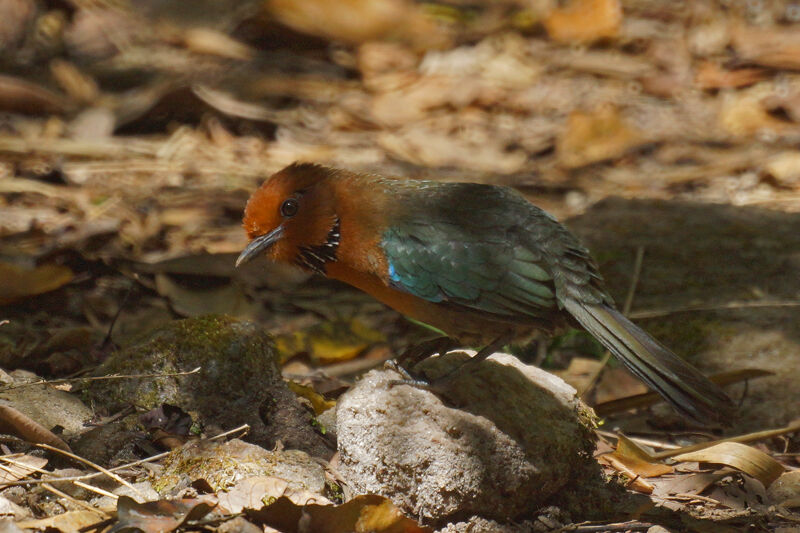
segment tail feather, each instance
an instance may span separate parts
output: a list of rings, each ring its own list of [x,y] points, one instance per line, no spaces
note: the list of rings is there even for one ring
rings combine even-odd
[[[597,339],[633,373],[671,404],[682,415],[701,423],[729,423],[735,410],[733,403],[723,391],[698,371],[626,318],[618,311],[606,305],[585,303],[571,299],[564,302],[565,309],[590,333]]]

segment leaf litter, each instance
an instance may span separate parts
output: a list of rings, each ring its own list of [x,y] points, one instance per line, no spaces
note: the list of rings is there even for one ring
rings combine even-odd
[[[0,301],[10,322],[0,328],[3,367],[37,373],[10,377],[11,387],[46,381],[52,386],[76,385],[106,354],[103,338],[122,344],[169,318],[218,311],[255,319],[279,334],[283,360],[306,373],[293,388],[319,415],[332,408],[346,382],[324,376],[324,368],[361,369],[359,359],[399,352],[420,330],[357,294],[258,264],[250,278],[229,268],[245,240],[238,221],[248,193],[265,175],[297,159],[381,172],[510,184],[540,192],[545,208],[571,216],[605,196],[689,199],[799,211],[800,166],[794,153],[800,122],[796,5],[694,3],[690,8],[637,1],[499,2],[476,7],[401,0],[330,2],[202,2],[191,16],[160,2],[41,3],[11,0],[0,4],[0,108],[7,112],[0,119]],[[699,450],[691,444],[698,436],[650,426],[641,436],[619,434],[615,448],[601,440],[599,461],[627,477],[627,486],[669,501],[673,509],[703,518],[715,518],[719,509],[761,515],[773,524],[797,522],[796,485],[797,425],[732,439]],[[193,413],[171,418],[163,406],[156,424],[135,426],[135,455],[117,465],[82,464],[72,486],[104,477],[103,490],[116,497],[117,528],[215,528],[222,504],[199,503],[193,489],[148,504],[109,492],[134,487],[158,470],[159,449],[182,446]],[[321,506],[323,495],[294,497],[277,478],[248,478],[219,495],[256,525],[294,532],[308,519],[321,531],[423,531],[387,501],[362,495],[340,506]],[[42,485],[58,451],[32,448],[38,443],[64,450],[73,437],[69,429],[4,404],[0,417],[11,428],[0,460],[5,494],[21,484]],[[565,372],[583,375],[580,388],[602,398],[606,387],[619,396],[597,404],[597,412],[616,421],[656,400],[596,363]],[[17,523],[18,527],[75,531],[104,521],[105,513],[71,508],[93,497],[59,488],[55,503],[32,491],[37,518]],[[728,385],[764,376],[767,371],[756,368],[717,378]],[[97,429],[115,423],[111,416],[79,423]],[[631,312],[640,316],[684,312],[680,308]],[[764,510],[767,501],[781,503],[777,511]],[[663,445],[661,452],[636,444]],[[798,305],[766,300],[760,305]]]

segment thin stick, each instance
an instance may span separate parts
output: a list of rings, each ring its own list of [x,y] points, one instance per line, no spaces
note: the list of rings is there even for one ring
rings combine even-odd
[[[800,420],[782,428],[767,430],[745,434],[733,437],[700,443],[684,447],[671,450],[667,450],[649,455],[652,460],[659,460],[676,456],[682,454],[704,449],[724,442],[729,442],[746,443],[775,437],[790,433],[800,432]]]
[[[189,371],[170,373],[133,374],[126,375],[114,374],[111,375],[88,377],[66,378],[51,380],[41,380],[34,382],[18,384],[2,388],[0,391],[4,391],[29,386],[47,384],[48,385],[77,382],[122,379],[155,378],[156,377],[173,377],[189,375],[198,373],[203,367],[197,367]]]
[[[0,488],[11,486],[42,484],[48,482],[66,482],[83,481],[95,478],[106,474],[102,471],[76,476],[31,480],[23,480],[11,482],[0,483]],[[109,472],[117,472],[135,466],[156,461],[166,457],[170,452],[164,452],[139,460],[118,466],[107,470]],[[250,428],[249,424],[245,424],[236,428],[209,438],[208,440],[213,441],[221,439],[241,431],[247,432]]]
[[[78,486],[95,493],[112,498],[112,499],[117,500],[119,496],[110,492],[95,486],[85,483],[81,481],[73,481],[72,483],[77,486]]]
[[[632,278],[626,297],[623,308],[623,315],[628,316],[632,305],[636,289],[638,285],[642,268],[644,253],[644,246],[638,246],[637,248]],[[604,354],[599,366],[586,385],[583,390],[578,393],[581,398],[590,391],[595,386],[611,357],[611,352],[605,349]]]
[[[680,313],[689,312],[716,311],[721,310],[780,307],[800,307],[800,301],[792,300],[794,301],[781,301],[763,302],[759,301],[749,302],[737,302],[737,301],[716,305],[702,305],[682,307],[667,309],[643,310],[637,311],[631,314],[630,318],[638,319],[643,318],[654,318],[667,316]]]
[[[107,513],[95,508],[87,503],[80,500],[76,499],[61,491],[57,489],[48,483],[43,483],[42,487],[56,495],[65,499],[75,504],[99,515],[104,518],[110,517]]]
[[[77,455],[73,453],[62,450],[44,443],[34,443],[35,446],[55,452],[71,458],[92,467],[101,472],[104,473],[116,481],[129,488],[138,495],[144,498],[144,496],[138,489],[118,475],[99,465]]]

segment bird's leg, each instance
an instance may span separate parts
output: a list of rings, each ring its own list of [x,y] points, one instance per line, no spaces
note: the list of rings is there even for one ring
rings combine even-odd
[[[459,346],[459,342],[454,339],[446,336],[441,336],[424,341],[405,350],[398,359],[398,364],[408,368],[412,368],[425,359],[435,354],[442,355]]]
[[[509,333],[499,337],[485,346],[472,357],[454,368],[445,374],[439,377],[434,380],[437,384],[445,382],[454,376],[465,371],[468,371],[473,368],[477,368],[482,362],[502,348],[514,339],[514,335]]]
[[[427,382],[413,376],[410,372],[418,363],[434,354],[443,355],[452,349],[459,346],[459,342],[450,337],[442,336],[421,342],[408,348],[396,359],[390,359],[384,364],[385,368],[391,369],[401,374],[404,379],[392,381],[392,385],[403,384],[407,384],[417,386],[423,388],[427,388]]]
[[[514,334],[507,334],[499,337],[487,345],[468,360],[460,364],[445,374],[434,379],[429,382],[424,380],[416,379],[403,369],[399,368],[393,368],[404,376],[404,379],[392,381],[390,385],[406,384],[434,392],[441,392],[445,389],[441,386],[458,374],[476,367],[483,361],[514,339]]]

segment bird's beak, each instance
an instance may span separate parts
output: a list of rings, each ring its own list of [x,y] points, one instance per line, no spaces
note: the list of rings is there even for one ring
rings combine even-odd
[[[271,231],[263,235],[257,237],[252,240],[239,255],[234,266],[238,267],[252,259],[269,248],[282,237],[284,230],[283,226],[281,225]]]

